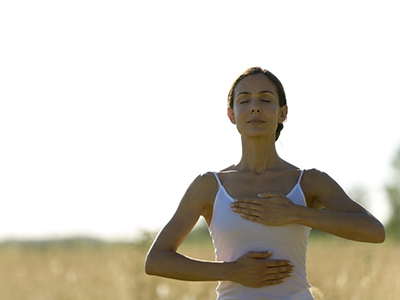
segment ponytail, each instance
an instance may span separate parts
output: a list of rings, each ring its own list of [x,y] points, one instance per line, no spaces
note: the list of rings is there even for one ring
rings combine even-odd
[[[280,135],[280,133],[284,126],[283,123],[278,123],[278,125],[276,131],[275,137],[275,141],[277,141]]]

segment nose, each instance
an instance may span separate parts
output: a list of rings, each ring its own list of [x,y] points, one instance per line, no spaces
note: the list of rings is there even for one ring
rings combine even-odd
[[[251,113],[261,113],[261,109],[257,102],[255,102],[251,108]]]

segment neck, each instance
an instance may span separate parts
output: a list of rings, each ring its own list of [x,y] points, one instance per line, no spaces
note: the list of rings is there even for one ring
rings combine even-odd
[[[264,174],[267,170],[278,169],[284,168],[286,166],[284,161],[278,156],[275,146],[275,141],[268,140],[264,138],[250,138],[242,136],[242,157],[240,162],[237,167],[238,171],[251,171],[258,175]]]

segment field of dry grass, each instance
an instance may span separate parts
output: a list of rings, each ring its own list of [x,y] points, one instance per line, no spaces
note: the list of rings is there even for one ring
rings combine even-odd
[[[144,275],[143,264],[147,248],[142,245],[121,245],[94,247],[62,247],[34,248],[28,247],[0,248],[0,300],[168,300],[202,300],[215,299],[215,282],[204,283],[182,282]],[[371,245],[338,240],[310,240],[308,258],[309,282],[316,287],[316,299],[337,300],[396,300],[400,294],[400,246],[395,244]],[[213,250],[209,243],[187,244],[183,246],[181,252],[194,257],[205,259],[213,259]]]

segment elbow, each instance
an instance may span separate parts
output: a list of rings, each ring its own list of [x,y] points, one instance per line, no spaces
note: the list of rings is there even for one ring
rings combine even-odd
[[[386,235],[384,234],[382,235],[373,236],[375,237],[369,242],[378,244],[380,243],[383,243],[385,241],[386,237]]]
[[[356,241],[368,243],[375,243],[377,244],[382,243],[385,241],[386,237],[385,227],[377,220],[375,220],[375,223],[370,223],[368,227],[367,226],[362,230],[362,234],[361,231],[354,240]]]
[[[355,239],[361,242],[372,243],[378,244],[384,242],[386,238],[386,234],[384,225],[377,219],[371,215],[367,215],[366,222],[364,223],[360,223],[361,226],[359,227],[362,231],[362,233],[360,232],[359,238]]]
[[[385,241],[386,237],[386,233],[385,228],[382,223],[381,224],[378,220],[377,223],[376,228],[374,232],[375,232],[371,237],[370,243],[382,243]]]
[[[148,254],[145,260],[145,272],[147,275],[158,276],[163,276],[164,272],[162,271],[167,268],[165,264],[166,259],[164,255],[164,252],[159,250],[151,249]]]
[[[385,227],[381,224],[380,223],[380,228],[377,235],[376,234],[376,239],[375,243],[382,243],[384,242],[386,238],[386,234]]]
[[[147,254],[144,264],[144,272],[148,275],[156,275],[157,265],[157,261],[156,257],[159,256],[155,253],[154,248],[151,248]]]
[[[154,254],[149,253],[146,258],[145,263],[145,273],[148,275],[156,275],[156,262],[154,258]]]
[[[152,248],[147,255],[147,256],[145,260],[145,265],[144,269],[146,274],[149,275],[165,277],[169,270],[171,266],[169,262],[171,258],[169,255],[170,251]]]

